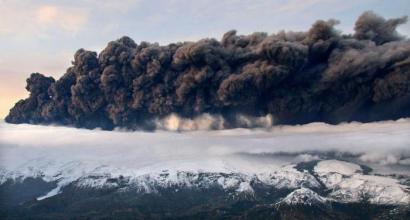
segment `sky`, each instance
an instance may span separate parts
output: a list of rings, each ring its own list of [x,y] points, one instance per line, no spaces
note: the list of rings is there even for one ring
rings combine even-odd
[[[4,118],[14,103],[28,95],[25,89],[25,80],[32,71],[59,78],[71,64],[75,51],[82,48],[99,52],[106,46],[109,41],[117,39],[125,35],[129,36],[137,42],[146,41],[164,44],[181,41],[191,41],[209,37],[220,39],[225,32],[235,29],[241,34],[248,34],[258,31],[273,33],[283,30],[302,31],[306,30],[317,20],[334,18],[342,22],[336,27],[344,33],[352,33],[356,18],[365,10],[371,10],[387,18],[399,17],[405,15],[410,16],[410,1],[406,0],[275,0],[268,1],[254,0],[121,0],[61,0],[57,1],[47,0],[0,0],[0,118]],[[406,24],[399,27],[399,32],[406,36],[410,36],[410,24]]]

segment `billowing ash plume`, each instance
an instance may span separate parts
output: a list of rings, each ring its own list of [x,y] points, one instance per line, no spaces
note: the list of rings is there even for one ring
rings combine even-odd
[[[209,117],[208,128],[259,126],[253,121],[244,124],[243,119],[272,115],[274,123],[291,124],[318,121],[333,123],[344,121],[370,121],[410,116],[410,41],[399,35],[396,30],[397,26],[406,22],[408,17],[387,20],[371,12],[364,12],[356,22],[354,35],[344,35],[335,29],[336,20],[318,21],[306,32],[280,32],[275,34],[255,33],[245,36],[237,35],[235,31],[230,31],[223,35],[222,40],[206,39],[162,46],[145,42],[137,44],[127,36],[112,42],[99,54],[81,49],[75,53],[73,64],[59,80],[33,73],[27,81],[28,99],[19,101],[11,110],[5,121],[12,123],[54,123],[88,128],[101,127],[108,130],[118,127],[151,129],[162,126],[174,116],[200,122],[192,125],[198,128]],[[178,123],[177,127],[185,126]]]

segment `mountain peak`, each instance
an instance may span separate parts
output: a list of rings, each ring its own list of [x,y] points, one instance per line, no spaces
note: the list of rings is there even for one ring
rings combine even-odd
[[[292,192],[279,202],[279,203],[283,204],[284,203],[289,205],[293,205],[302,204],[307,205],[322,204],[327,202],[329,200],[326,198],[321,196],[312,190],[311,189],[302,187],[302,188],[297,189]]]

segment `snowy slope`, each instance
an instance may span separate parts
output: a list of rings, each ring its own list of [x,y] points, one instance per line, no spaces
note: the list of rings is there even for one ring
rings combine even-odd
[[[293,165],[284,165],[263,173],[250,173],[230,172],[227,166],[223,172],[195,171],[177,169],[147,172],[143,170],[135,170],[106,166],[100,166],[78,162],[74,162],[57,166],[57,162],[46,162],[42,160],[29,163],[15,171],[2,171],[1,176],[3,182],[8,179],[19,181],[29,177],[39,177],[46,181],[57,181],[57,187],[37,199],[44,199],[56,195],[69,184],[84,188],[101,188],[120,187],[124,190],[136,190],[142,193],[155,193],[160,188],[176,187],[199,188],[219,187],[232,192],[253,194],[253,184],[260,184],[279,189],[283,188],[296,189],[284,199],[284,203],[291,204],[305,202],[309,204],[327,201],[324,197],[319,196],[310,189],[317,189],[322,186],[311,173],[296,170]],[[314,170],[319,179],[331,192],[328,197],[341,202],[354,202],[361,201],[365,195],[371,203],[380,204],[410,204],[410,194],[404,185],[399,184],[397,180],[387,177],[360,174],[360,167],[355,164],[334,160],[325,160],[318,163]],[[213,162],[223,164],[223,160]]]
[[[288,195],[278,203],[279,205],[284,203],[290,205],[295,205],[299,204],[310,205],[321,204],[325,203],[329,200],[319,195],[315,192],[308,188],[301,187],[303,188],[297,189],[295,190]]]
[[[408,187],[400,184],[399,181],[388,177],[373,175],[364,175],[359,165],[342,161],[332,160],[327,160],[325,161],[320,161],[314,168],[315,173],[319,175],[320,180],[326,185],[326,187],[333,190],[330,195],[334,199],[345,202],[351,202],[358,201],[361,199],[365,199],[372,203],[383,204],[406,204],[410,203],[410,196]]]
[[[46,162],[42,160],[28,163],[23,167],[19,167],[18,171],[10,171],[1,173],[3,182],[10,178],[16,181],[21,181],[28,177],[41,178],[46,181],[56,181],[58,186],[46,195],[39,198],[42,199],[55,195],[60,192],[61,188],[69,184],[74,184],[79,187],[103,188],[110,187],[117,187],[121,184],[127,186],[124,188],[135,189],[144,193],[152,193],[157,191],[157,188],[178,187],[207,187],[218,186],[224,189],[239,192],[253,193],[251,183],[258,183],[263,184],[277,188],[297,188],[303,185],[310,187],[316,188],[320,186],[314,177],[310,174],[306,172],[300,172],[291,166],[284,166],[274,169],[270,172],[260,173],[245,173],[231,172],[229,168],[225,166],[224,171],[214,172],[197,170],[197,171],[186,169],[170,169],[159,171],[152,167],[139,170],[112,167],[107,165],[94,167],[90,164],[79,162],[74,162],[58,165],[54,162]],[[216,164],[223,164],[224,161],[215,161]],[[182,167],[188,167],[187,163]]]

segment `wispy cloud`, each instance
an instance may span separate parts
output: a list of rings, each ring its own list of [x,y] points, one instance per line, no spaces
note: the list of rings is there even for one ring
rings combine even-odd
[[[48,27],[53,26],[60,28],[65,31],[72,32],[78,32],[82,28],[83,28],[87,21],[87,14],[84,9],[74,8],[63,8],[55,6],[49,5],[45,5],[40,7],[36,11],[36,20],[39,25]]]
[[[289,0],[284,4],[279,6],[276,10],[274,9],[275,12],[281,12],[281,13],[285,12],[289,12],[296,13],[300,12],[321,2],[323,2],[323,0]]]
[[[34,5],[15,2],[7,2],[0,5],[0,14],[2,14],[2,18],[0,21],[0,35],[8,35],[26,38],[39,37],[46,37],[50,34],[47,32],[55,32],[59,31],[68,33],[69,34],[74,34],[80,31],[87,24],[88,18],[88,12],[86,9],[75,7],[64,7],[53,5]]]

